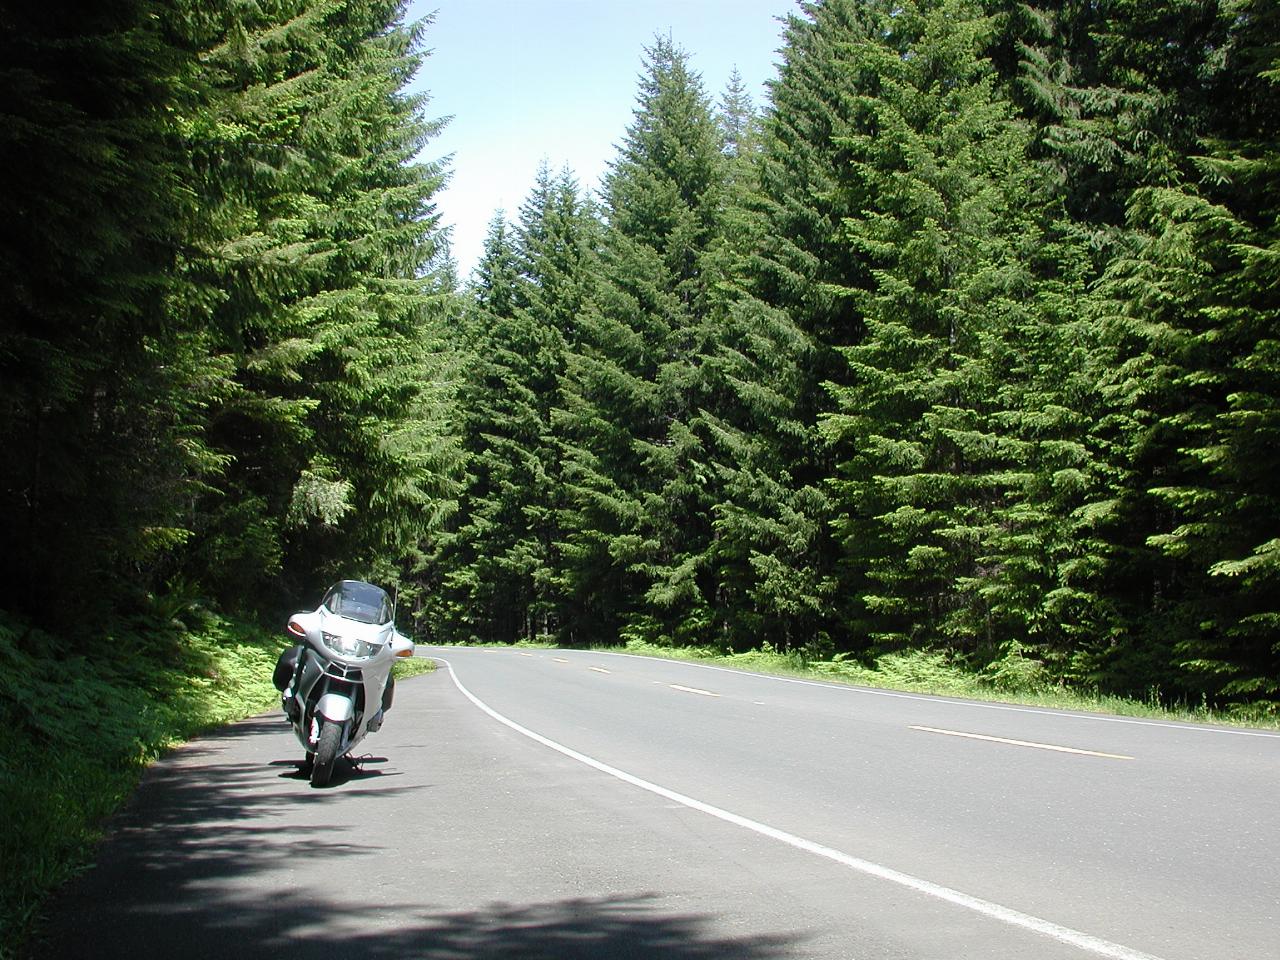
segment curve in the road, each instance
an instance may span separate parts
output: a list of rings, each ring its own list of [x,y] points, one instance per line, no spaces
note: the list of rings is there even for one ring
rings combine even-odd
[[[563,755],[617,779],[673,802],[837,863],[863,874],[885,880],[928,896],[957,905],[1009,925],[1026,929],[1110,960],[1161,960],[1155,956],[1076,930],[859,858],[690,797],[634,775],[579,752],[525,727],[501,714],[475,696],[461,681],[449,660],[431,655],[446,666],[457,689],[474,705],[495,720],[516,732]]]

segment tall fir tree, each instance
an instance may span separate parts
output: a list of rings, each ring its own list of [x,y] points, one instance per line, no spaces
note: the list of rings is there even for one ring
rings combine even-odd
[[[467,312],[462,349],[467,357],[458,394],[461,442],[467,457],[467,473],[457,513],[426,563],[430,573],[418,571],[419,585],[425,589],[418,620],[438,639],[510,640],[517,636],[522,607],[518,569],[512,570],[506,556],[521,531],[512,516],[520,508],[507,502],[528,493],[527,481],[518,476],[519,463],[509,463],[504,455],[524,456],[518,438],[531,430],[520,377],[530,344],[516,341],[514,318],[523,293],[518,259],[506,215],[499,211],[489,225],[480,261],[472,278],[473,307]],[[441,623],[450,623],[450,634],[440,630]]]
[[[179,101],[187,53],[168,32],[155,5],[141,1],[116,4],[7,5],[0,17],[0,174],[4,181],[0,209],[8,226],[0,246],[0,278],[6,306],[0,313],[0,436],[7,452],[0,470],[0,537],[6,545],[0,568],[12,586],[7,603],[45,622],[67,610],[66,597],[76,597],[80,612],[135,605],[159,576],[166,554],[189,537],[184,508],[202,480],[221,465],[197,434],[201,406],[209,400],[201,349],[170,315],[187,307],[192,296],[174,264],[197,214],[185,181],[185,160],[172,118]]]
[[[439,126],[423,119],[425,100],[401,92],[421,61],[421,26],[405,27],[400,4],[333,5],[298,0],[266,8],[204,9],[190,19],[192,37],[207,54],[192,87],[201,95],[186,126],[198,197],[208,212],[209,233],[184,256],[183,271],[212,293],[205,308],[210,350],[227,371],[206,432],[229,466],[194,515],[198,551],[191,563],[231,597],[249,570],[282,575],[282,587],[292,593],[340,572],[369,571],[408,550],[436,523],[452,492],[447,390],[440,389],[446,359],[441,328],[452,308],[453,291],[431,272],[439,262],[441,233],[431,197],[443,184],[443,168],[414,160]]]
[[[835,346],[858,342],[862,327],[850,293],[867,278],[865,269],[842,239],[844,219],[855,211],[839,188],[847,156],[834,143],[853,129],[855,104],[849,93],[846,50],[872,36],[875,21],[867,4],[835,1],[803,4],[787,21],[778,78],[771,83],[771,103],[764,116],[758,157],[729,210],[725,256],[716,295],[717,345],[704,367],[711,394],[704,416],[714,443],[713,457],[723,492],[715,508],[715,565],[726,644],[739,648],[761,643],[819,651],[852,645],[861,627],[851,622],[852,610],[836,590],[837,546],[830,532],[831,502],[825,484],[833,467],[817,429],[819,415],[832,409],[823,385],[844,368]]]
[[[863,596],[873,641],[882,647],[945,645],[968,651],[996,645],[1000,636],[987,587],[1000,571],[991,551],[999,507],[1017,494],[1015,470],[1026,454],[1000,423],[1002,393],[1007,400],[1019,359],[1013,335],[1025,313],[1030,279],[1024,265],[1038,245],[1034,219],[1025,209],[1029,131],[997,89],[995,70],[984,56],[993,26],[976,5],[957,0],[900,4],[886,15],[875,37],[851,50],[851,89],[857,91],[859,108],[856,128],[837,142],[850,159],[842,187],[857,210],[846,221],[847,236],[873,279],[853,296],[867,330],[861,341],[842,350],[850,365],[849,385],[832,387],[841,409],[823,422],[842,457],[836,487],[846,562],[870,577]]]
[[[739,70],[735,65],[713,115],[720,130],[724,153],[731,158],[747,160],[758,149],[760,136],[760,117]]]
[[[1183,158],[1180,175],[1135,191],[1129,203],[1130,248],[1110,265],[1104,287],[1114,311],[1107,317],[1118,373],[1107,381],[1113,397],[1126,413],[1124,502],[1132,532],[1145,542],[1123,541],[1149,588],[1139,595],[1141,655],[1128,667],[1182,697],[1279,702],[1275,547],[1280,511],[1270,477],[1274,459],[1276,374],[1272,317],[1276,310],[1275,80],[1277,59],[1276,12],[1265,4],[1223,8],[1194,22],[1223,52],[1208,63],[1205,43],[1156,75],[1200,139],[1201,156]],[[1224,114],[1209,106],[1228,94],[1241,109]],[[1151,44],[1134,42],[1145,57]]]
[[[585,641],[619,632],[664,642],[683,641],[707,629],[714,591],[703,562],[710,523],[703,441],[689,426],[698,405],[698,358],[705,335],[707,285],[703,262],[716,237],[725,159],[708,98],[686,55],[669,40],[658,38],[647,54],[633,121],[605,183],[601,283],[582,319],[578,348],[570,357],[560,422],[566,442],[564,471],[569,499],[561,544],[569,637]]]
[[[446,610],[440,620],[465,639],[508,642],[551,633],[558,623],[556,540],[561,507],[560,458],[552,421],[565,361],[587,286],[587,268],[594,251],[595,219],[568,170],[554,178],[544,164],[511,232],[501,216],[492,222],[473,288],[476,302],[467,349],[471,361],[461,392],[463,440],[469,456],[469,475],[457,522],[433,562]]]

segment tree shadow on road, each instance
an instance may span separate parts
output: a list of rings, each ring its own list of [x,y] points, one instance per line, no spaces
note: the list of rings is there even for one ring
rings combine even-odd
[[[496,904],[471,912],[433,912],[420,906],[370,904],[365,912],[286,895],[271,903],[217,901],[170,907],[181,916],[171,916],[165,907],[119,917],[109,940],[97,942],[91,952],[42,953],[41,957],[93,956],[98,960],[132,960],[138,956],[170,956],[193,960],[336,960],[503,960],[567,960],[645,958],[684,960],[779,960],[804,956],[798,937],[778,934],[732,937],[715,936],[712,917],[663,910],[655,893],[515,905]],[[398,926],[385,926],[389,913],[400,918]]]
[[[610,895],[456,907],[411,900],[415,885],[387,874],[391,860],[384,824],[422,807],[415,792],[432,790],[432,784],[385,769],[381,757],[368,757],[358,766],[344,766],[338,790],[315,790],[296,780],[296,764],[269,734],[281,731],[277,720],[260,723],[255,719],[188,746],[176,757],[153,768],[99,851],[98,863],[50,903],[51,922],[24,955],[42,960],[180,957],[186,960],[358,960],[486,958],[668,958],[672,960],[773,960],[803,956],[798,935],[729,933],[720,917],[688,911],[679,899],[651,892],[612,891]],[[422,859],[421,867],[440,900],[449,884],[429,875],[433,865]],[[259,738],[247,749],[225,750],[228,738]]]

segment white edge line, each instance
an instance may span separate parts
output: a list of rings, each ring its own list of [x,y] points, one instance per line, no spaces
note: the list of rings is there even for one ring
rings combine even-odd
[[[450,661],[440,657],[432,657],[446,665],[456,687],[470,701],[490,717],[518,733],[565,756],[624,782],[676,803],[804,851],[827,859],[864,874],[891,882],[926,895],[960,906],[1009,925],[1019,927],[1113,960],[1162,960],[1157,957],[988,901],[861,859],[676,792],[606,764],[541,735],[502,715],[477,698],[461,683]]]
[[[684,660],[600,650],[592,651],[593,655],[615,656],[669,663],[787,683],[891,698],[951,704],[981,709],[988,709],[1094,721],[1146,726],[1196,732],[1277,739],[1280,734],[1267,731],[1198,725],[1191,723],[1152,721],[1112,715],[1080,713],[1057,709],[1047,709],[969,700],[958,697],[907,693],[832,681],[808,680]]]

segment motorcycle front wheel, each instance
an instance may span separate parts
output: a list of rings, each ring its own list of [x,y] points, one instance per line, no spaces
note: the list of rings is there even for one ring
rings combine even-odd
[[[321,728],[313,758],[314,762],[311,771],[310,782],[313,787],[323,787],[330,781],[339,753],[342,730],[341,724],[326,721]]]

